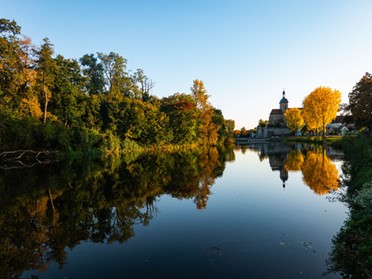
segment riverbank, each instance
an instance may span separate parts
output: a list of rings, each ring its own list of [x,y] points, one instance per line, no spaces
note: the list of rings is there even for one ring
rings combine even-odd
[[[322,136],[290,136],[288,137],[283,137],[261,138],[236,138],[235,141],[236,144],[241,145],[255,143],[257,143],[278,142],[278,141],[286,143],[309,143],[320,144],[333,145],[337,145],[341,146],[342,136],[327,136],[323,138]]]
[[[349,204],[350,212],[350,216],[333,240],[334,246],[331,255],[330,272],[339,272],[347,276],[343,278],[372,278],[372,175],[372,139],[361,135],[353,138],[347,136],[341,141],[345,156],[345,162],[343,166],[344,176],[341,182],[346,189],[346,191],[340,199]]]
[[[323,138],[322,136],[289,136],[291,137],[286,137],[282,138],[282,141],[287,142],[299,142],[310,143],[323,144],[330,145],[337,144],[341,142],[343,138],[342,136],[327,136]]]

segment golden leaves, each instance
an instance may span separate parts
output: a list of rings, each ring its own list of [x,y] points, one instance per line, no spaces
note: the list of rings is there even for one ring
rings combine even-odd
[[[286,110],[284,114],[287,124],[288,128],[292,131],[296,131],[301,129],[304,125],[304,119],[303,119],[301,110],[296,108],[290,108]]]
[[[305,98],[303,102],[303,116],[308,130],[314,130],[323,129],[324,133],[325,125],[330,123],[336,116],[341,100],[341,95],[340,91],[332,89],[328,87],[321,87],[323,86],[317,88],[307,96]]]

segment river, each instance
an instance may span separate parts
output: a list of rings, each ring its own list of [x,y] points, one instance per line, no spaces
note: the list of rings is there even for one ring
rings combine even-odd
[[[145,155],[123,160],[109,160],[103,164],[66,167],[57,165],[23,169],[0,170],[0,219],[1,229],[0,273],[3,278],[131,278],[342,278],[337,274],[327,273],[329,254],[332,250],[332,238],[339,230],[347,217],[348,209],[346,205],[338,201],[339,179],[342,174],[342,153],[316,146],[269,144],[260,144],[226,149],[212,148],[204,151],[182,152],[170,155],[160,154]]]

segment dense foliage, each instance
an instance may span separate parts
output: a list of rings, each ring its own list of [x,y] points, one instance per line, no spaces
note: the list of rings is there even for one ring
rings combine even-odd
[[[345,154],[345,162],[343,166],[343,170],[344,174],[343,183],[347,190],[341,199],[349,204],[350,211],[350,216],[333,240],[334,246],[331,256],[330,267],[330,272],[341,272],[347,278],[372,278],[372,211],[372,143],[370,138],[361,135],[355,138],[348,137],[343,139],[343,147]]]
[[[204,145],[215,145],[231,137],[234,127],[230,127],[233,122],[224,119],[221,111],[209,104],[207,92],[202,81],[195,80],[190,93],[179,93],[160,99],[150,94],[155,83],[145,75],[141,68],[131,73],[127,68],[127,60],[118,54],[111,52],[107,54],[99,52],[95,54],[87,54],[78,60],[65,58],[61,55],[55,55],[52,43],[46,37],[40,47],[34,46],[29,38],[22,37],[20,28],[15,21],[0,18],[0,150],[29,149],[56,149],[72,156],[77,154],[95,156],[101,153],[115,153],[134,146],[199,144]]]
[[[349,93],[349,104],[348,108],[352,114],[353,117],[356,121],[357,126],[362,129],[363,128],[367,128],[371,136],[372,132],[372,76],[368,71],[354,87],[351,93]]]

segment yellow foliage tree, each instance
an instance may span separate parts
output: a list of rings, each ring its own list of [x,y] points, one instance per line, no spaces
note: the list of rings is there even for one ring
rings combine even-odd
[[[295,132],[301,129],[304,125],[304,119],[303,119],[301,110],[296,108],[290,108],[286,110],[284,114],[287,124],[288,128],[293,132]]]
[[[19,106],[19,112],[21,116],[31,116],[36,118],[39,119],[42,117],[42,111],[40,107],[40,104],[36,98],[32,98],[28,99],[22,98],[22,99]]]
[[[194,80],[193,85],[191,88],[192,95],[196,103],[198,110],[199,114],[198,125],[198,134],[200,141],[204,144],[216,144],[218,140],[218,131],[221,127],[213,122],[214,107],[208,102],[209,95],[207,95],[207,90],[205,89],[203,81],[199,80]]]
[[[304,182],[317,194],[321,195],[326,194],[330,192],[339,188],[339,177],[338,172],[335,165],[327,156],[324,150],[322,152],[308,151],[304,160],[302,169],[303,177]]]
[[[307,96],[305,98],[303,102],[303,117],[306,124],[308,130],[315,130],[322,129],[323,137],[325,134],[325,126],[331,122],[335,118],[341,102],[341,95],[340,91],[332,89],[328,87],[321,87],[323,86],[317,88]]]

